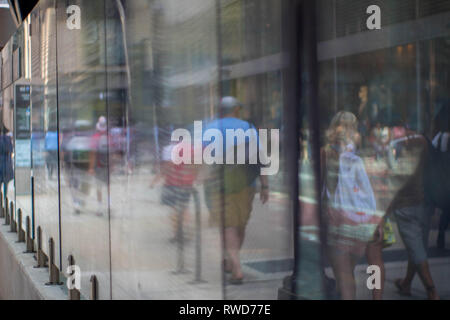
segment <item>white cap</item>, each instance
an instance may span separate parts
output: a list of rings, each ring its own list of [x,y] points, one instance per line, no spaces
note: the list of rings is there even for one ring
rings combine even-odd
[[[103,116],[100,116],[96,125],[96,129],[101,132],[105,132],[107,129],[107,122],[105,117]]]
[[[230,110],[230,111],[236,107],[241,106],[242,108],[242,104],[235,98],[231,96],[227,96],[222,98],[220,104],[219,108],[225,110]]]

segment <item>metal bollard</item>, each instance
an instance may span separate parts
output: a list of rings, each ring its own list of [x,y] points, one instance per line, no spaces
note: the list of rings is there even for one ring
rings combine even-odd
[[[10,232],[13,233],[17,231],[16,223],[14,219],[14,205],[12,201],[10,203]]]
[[[201,222],[201,211],[200,202],[199,198],[198,191],[194,189],[193,193],[193,197],[195,206],[196,222],[196,233],[195,246],[196,250],[195,271],[195,277],[191,284],[205,283],[208,281],[203,280],[201,276],[202,272],[202,251],[201,242],[202,238],[201,235],[202,231]]]
[[[17,225],[18,241],[16,242],[21,243],[25,242],[25,232],[23,231],[22,224],[22,210],[20,209],[18,209],[18,220]]]
[[[183,210],[179,210],[178,214],[177,229],[177,251],[176,249],[177,255],[177,269],[172,273],[175,274],[185,274],[189,272],[185,267],[184,258],[184,239],[183,218]]]
[[[78,289],[74,288],[73,289],[69,289],[69,300],[80,300],[81,296],[80,292]],[[70,266],[74,266],[75,264],[75,260],[73,256],[71,255],[69,255],[68,260],[68,265]],[[73,274],[73,273],[69,275],[72,276]]]
[[[28,215],[26,218],[26,251],[23,253],[34,253],[34,245],[33,240],[31,234],[31,227],[30,218]]]
[[[30,238],[33,239],[35,238],[35,206],[34,187],[34,178],[32,175],[31,180],[31,222],[31,228]]]
[[[91,286],[90,299],[91,300],[98,300],[98,283],[97,279],[95,275],[92,275],[90,279]]]
[[[5,221],[4,225],[9,225],[10,223],[10,219],[8,205],[8,198],[6,197],[4,212],[5,216]]]
[[[42,230],[40,226],[38,226],[37,231],[37,251],[36,255],[37,265],[36,264],[35,268],[42,268],[47,267],[47,258],[44,253],[42,249]]]
[[[55,264],[54,262],[55,258],[55,251],[54,242],[53,238],[49,238],[49,261],[48,265],[49,271],[49,282],[45,284],[48,285],[61,285],[60,278],[59,270]]]

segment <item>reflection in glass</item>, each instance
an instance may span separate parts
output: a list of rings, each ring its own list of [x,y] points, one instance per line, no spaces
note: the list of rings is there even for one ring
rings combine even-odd
[[[68,30],[66,23],[67,17],[65,5],[58,5],[56,23],[57,28],[58,68],[58,113],[51,114],[59,125],[48,131],[49,137],[55,137],[56,131],[59,141],[60,195],[62,245],[62,266],[64,271],[70,262],[68,258],[71,254],[81,271],[81,294],[88,298],[90,294],[90,279],[93,274],[97,277],[99,286],[98,293],[99,299],[111,299],[110,278],[109,217],[108,172],[107,98],[105,66],[105,1],[77,1],[83,13],[83,27],[79,30]]]

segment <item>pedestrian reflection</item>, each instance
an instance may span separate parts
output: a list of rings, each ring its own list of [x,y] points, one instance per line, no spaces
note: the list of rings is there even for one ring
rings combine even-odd
[[[100,116],[96,125],[96,131],[91,138],[89,162],[89,168],[88,172],[90,175],[95,177],[95,181],[97,197],[97,207],[96,214],[100,217],[103,213],[106,203],[103,203],[103,189],[107,188],[108,178],[108,143],[107,122],[105,116]]]
[[[8,132],[3,132],[0,137],[0,155],[1,159],[0,172],[0,186],[3,182],[3,194],[6,195],[7,193],[8,183],[13,179],[14,175],[12,161],[12,156],[13,148],[11,136]]]
[[[450,153],[450,102],[446,101],[441,107],[436,116],[435,128],[434,130],[435,132],[433,140],[433,147],[442,152],[446,153]],[[439,209],[443,210],[440,217],[439,226],[439,230],[437,240],[437,246],[440,250],[445,248],[445,233],[447,228],[450,223],[450,207],[444,207]],[[449,179],[450,177],[446,177],[445,179]]]
[[[86,178],[86,173],[89,167],[89,156],[91,152],[90,143],[91,145],[92,127],[92,123],[87,120],[75,120],[73,130],[64,130],[61,134],[61,159],[62,171],[66,180],[67,178],[75,214],[79,214],[86,209],[86,201],[89,195],[89,184]]]
[[[406,274],[404,278],[395,280],[395,284],[400,294],[410,296],[411,294],[411,283],[417,271],[430,299],[439,299],[432,277],[427,260],[427,249],[431,218],[434,208],[425,202],[425,197],[424,182],[425,166],[428,159],[428,148],[425,139],[419,135],[414,135],[409,137],[408,144],[410,151],[411,160],[416,160],[417,165],[410,161],[414,168],[413,172],[396,194],[387,211],[389,213],[393,213],[401,236],[408,254],[408,265]]]
[[[45,137],[45,146],[46,158],[45,160],[47,168],[47,174],[49,179],[52,179],[54,174],[57,169],[58,161],[58,134],[56,128],[53,128],[48,130]]]
[[[327,143],[321,152],[322,178],[324,207],[328,230],[328,244],[327,251],[337,283],[341,299],[354,299],[356,292],[354,274],[354,269],[358,261],[364,254],[368,241],[380,241],[374,238],[374,234],[379,237],[382,232],[375,233],[382,219],[376,213],[376,203],[374,194],[362,160],[357,154],[357,147],[360,141],[360,136],[358,132],[358,122],[356,116],[349,112],[341,111],[334,116],[327,132]]]
[[[160,173],[156,175],[150,186],[152,189],[160,180],[164,180],[161,196],[161,203],[171,209],[170,218],[172,225],[172,236],[169,242],[174,243],[188,240],[183,233],[179,233],[184,228],[180,228],[187,223],[186,222],[189,216],[188,209],[190,200],[193,193],[193,185],[197,175],[197,167],[193,165],[182,163],[177,165],[172,160],[172,152],[176,149],[181,151],[191,149],[191,154],[193,154],[193,149],[191,145],[187,145],[186,142],[166,141],[166,145],[162,149]]]
[[[253,206],[253,202],[256,191],[256,181],[259,176],[261,186],[260,193],[260,198],[263,204],[268,201],[269,191],[267,176],[260,175],[260,167],[256,165],[227,165],[213,165],[206,168],[209,172],[205,182],[205,198],[210,214],[212,225],[223,227],[224,232],[225,254],[224,268],[226,272],[231,274],[229,280],[230,284],[238,285],[243,283],[244,276],[241,265],[240,252],[245,239],[245,233]],[[236,139],[226,142],[226,129],[237,130],[241,129],[245,131],[255,127],[250,123],[241,119],[243,106],[235,97],[223,97],[219,105],[219,116],[205,126],[204,130],[214,129],[219,130],[224,138],[224,146],[237,149]],[[247,154],[246,164],[252,155]],[[246,144],[251,140],[246,136]]]

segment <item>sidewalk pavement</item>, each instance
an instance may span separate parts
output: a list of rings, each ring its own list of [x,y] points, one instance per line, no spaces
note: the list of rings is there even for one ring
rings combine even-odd
[[[194,283],[196,255],[195,237],[195,211],[192,202],[185,232],[192,238],[184,247],[185,266],[189,273],[176,274],[178,253],[176,244],[168,242],[173,235],[169,209],[160,204],[160,189],[149,189],[152,173],[142,171],[131,177],[114,176],[111,180],[111,206],[109,223],[106,209],[104,215],[97,216],[95,186],[91,186],[90,193],[86,195],[86,209],[80,214],[72,213],[73,200],[67,186],[62,184],[61,189],[63,210],[62,215],[63,264],[68,253],[66,247],[75,250],[77,262],[82,268],[84,283],[88,283],[90,273],[102,275],[102,289],[109,290],[108,279],[112,279],[112,295],[114,299],[223,299],[277,299],[278,290],[283,284],[283,279],[292,273],[293,248],[292,243],[292,219],[286,197],[275,193],[268,205],[261,205],[257,195],[241,256],[246,282],[241,286],[228,285],[222,286],[221,262],[222,252],[219,232],[208,225],[208,212],[200,189],[201,200],[202,250],[202,277],[207,283]],[[386,262],[386,276],[385,299],[423,299],[427,296],[417,277],[413,284],[412,297],[403,297],[397,294],[393,281],[403,276],[406,269],[405,251],[394,222],[397,243],[385,250]],[[434,255],[429,261],[438,292],[443,299],[450,298],[450,281],[449,277],[450,259],[449,251]],[[371,299],[371,293],[366,287],[366,265],[362,263],[356,267],[357,299]],[[436,232],[435,227],[430,234],[430,247],[435,246]],[[109,267],[109,240],[111,244],[112,276]],[[446,246],[450,248],[449,240]]]

